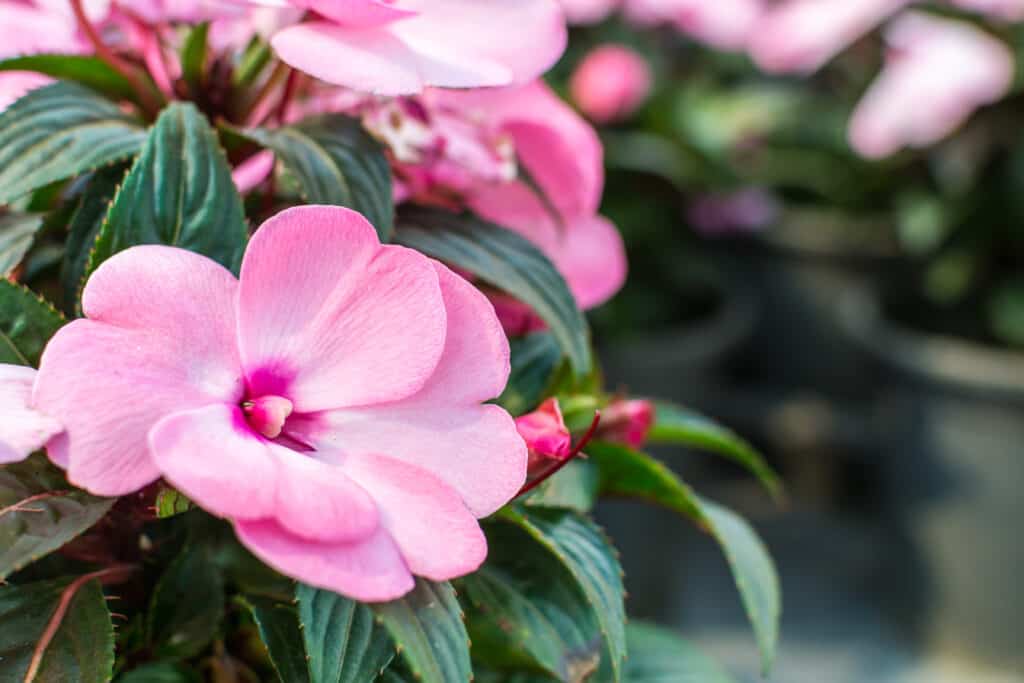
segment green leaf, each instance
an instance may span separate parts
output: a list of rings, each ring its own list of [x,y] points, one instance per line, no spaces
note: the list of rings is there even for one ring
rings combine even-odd
[[[47,342],[65,322],[63,316],[51,305],[25,287],[0,279],[0,362],[5,363],[36,366]]]
[[[377,623],[371,608],[332,592],[300,584],[296,585],[295,594],[310,676],[311,683],[360,683],[373,680],[384,670],[395,655],[395,648],[384,626]]]
[[[669,630],[640,622],[631,622],[627,627],[627,640],[629,647],[629,655],[624,672],[623,683],[735,683],[734,679],[723,670],[720,665],[689,642]],[[606,668],[598,673],[594,683],[610,683],[612,680]]]
[[[199,93],[203,86],[205,78],[205,70],[208,52],[208,44],[209,22],[202,22],[190,28],[187,33],[183,42],[180,53],[182,76],[193,93]]]
[[[192,502],[183,494],[178,490],[168,487],[163,487],[158,493],[155,501],[156,515],[158,518],[163,519],[187,512],[193,508]]]
[[[702,499],[702,507],[711,531],[723,549],[739,589],[744,606],[753,627],[761,654],[763,675],[769,674],[776,655],[781,613],[781,590],[776,569],[761,539],[745,520],[726,508]]]
[[[31,247],[36,235],[43,223],[43,217],[37,214],[8,214],[0,216],[0,277],[5,277],[10,274],[21,261]]]
[[[583,513],[590,512],[596,503],[600,487],[600,472],[591,462],[576,460],[566,465],[558,472],[540,484],[523,502],[529,506],[570,509]]]
[[[197,673],[171,664],[163,663],[155,663],[145,665],[130,671],[117,678],[117,683],[202,683]]]
[[[181,247],[205,255],[237,272],[247,239],[247,229],[241,199],[231,178],[231,170],[214,132],[202,114],[190,103],[175,102],[165,108],[151,130],[142,151],[115,197],[89,260],[88,273],[92,272],[107,258],[128,247],[145,244],[163,244]]]
[[[114,639],[112,623],[100,585],[96,580],[61,579],[21,585],[0,586],[0,643],[0,680],[14,682],[56,683],[65,681],[79,683],[105,683],[111,679],[114,660]],[[51,639],[44,641],[44,636],[50,621],[59,618],[59,626]],[[37,649],[43,654],[34,675],[29,671]],[[56,613],[63,598],[67,609],[62,616]]]
[[[769,671],[775,655],[781,610],[781,593],[775,567],[765,547],[751,527],[741,518],[730,511],[698,496],[672,472],[654,458],[621,445],[595,442],[586,447],[591,459],[601,470],[601,490],[603,494],[628,496],[650,501],[676,511],[693,519],[717,540],[727,558],[758,643],[765,672]]]
[[[271,150],[284,165],[298,180],[302,197],[306,203],[336,205],[351,208],[364,215],[376,229],[382,242],[388,241],[393,233],[394,217],[390,168],[382,146],[367,133],[358,119],[339,114],[329,114],[308,118],[294,125],[273,129],[249,129],[235,131]]]
[[[470,681],[472,677],[468,636],[462,620],[462,613],[453,588],[449,583],[437,583],[417,578],[415,588],[400,599],[385,603],[376,603],[371,606],[399,648],[404,662],[421,683],[457,683]]]
[[[510,340],[511,360],[511,371],[507,385],[497,402],[511,414],[515,416],[521,415],[535,408],[545,396],[562,361],[562,351],[557,341],[549,332],[538,332],[523,337]]]
[[[516,524],[557,558],[573,577],[591,605],[598,621],[615,680],[620,679],[623,661],[626,655],[624,593],[621,568],[617,558],[617,552],[602,531],[586,517],[567,511],[536,509],[521,511],[506,507],[501,513],[502,518]]]
[[[532,244],[516,233],[468,214],[458,214],[442,209],[414,207],[403,211],[398,220],[396,241],[471,273],[492,285],[507,292],[531,307],[544,319],[577,373],[581,375],[590,371],[592,362],[589,345],[587,324],[563,278],[552,263]]]
[[[200,653],[216,635],[224,613],[225,591],[222,573],[213,561],[210,553],[205,546],[189,541],[171,564],[167,567],[154,589],[147,618],[147,639],[160,657],[174,659],[185,659]]]
[[[126,173],[126,169],[122,164],[107,169],[101,170],[90,177],[70,220],[69,233],[65,246],[61,271],[61,279],[64,301],[64,310],[70,315],[80,314],[80,297],[84,285],[88,261],[92,250],[118,188]]]
[[[62,472],[44,458],[36,456],[19,463],[10,464],[0,469],[0,580],[64,545],[97,523],[111,508],[116,499],[98,498],[70,486],[65,480]]]
[[[119,99],[135,100],[136,94],[130,82],[107,62],[99,57],[88,55],[54,54],[36,54],[0,60],[0,72],[9,71],[30,71],[40,73],[59,80],[76,82],[100,93]]]
[[[116,105],[83,86],[67,82],[60,82],[31,91],[0,114],[0,203],[6,203],[41,187],[132,156],[137,152],[145,138],[145,131]]]
[[[461,579],[456,584],[466,608],[467,625],[473,644],[473,660],[496,668],[545,672],[560,681],[579,681],[597,668],[602,649],[602,637],[596,611],[574,576],[547,547],[539,543],[520,526],[503,521],[493,521],[486,526],[490,551],[486,564],[477,572]]]
[[[242,55],[237,66],[232,74],[232,85],[237,88],[244,88],[251,85],[271,60],[272,52],[269,44],[261,36],[255,36],[250,41]]]
[[[729,458],[745,467],[759,479],[775,498],[782,496],[782,487],[778,476],[752,446],[738,435],[708,418],[678,406],[662,402],[655,402],[656,417],[647,439],[654,443],[668,443],[682,445],[707,451]]]
[[[277,601],[266,597],[252,595],[235,598],[250,611],[256,624],[262,641],[266,647],[272,663],[281,683],[309,683],[311,679],[303,644],[303,637],[300,630],[298,614],[295,606]]]

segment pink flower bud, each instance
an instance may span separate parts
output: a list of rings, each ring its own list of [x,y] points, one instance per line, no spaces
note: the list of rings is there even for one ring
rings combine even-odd
[[[604,440],[621,443],[636,448],[643,446],[654,420],[654,406],[647,400],[613,400],[602,412],[602,417],[598,431],[597,437]]]
[[[546,468],[551,460],[561,461],[569,457],[572,451],[570,431],[566,428],[557,398],[548,398],[534,411],[515,419],[518,432],[525,441],[529,451],[528,472],[532,473],[539,469]],[[528,473],[528,480],[532,477]]]
[[[650,92],[652,78],[648,64],[643,57],[631,49],[618,45],[604,45],[593,50],[585,57],[571,77],[570,88],[572,98],[583,113],[595,122],[606,123],[627,118],[644,102]]]

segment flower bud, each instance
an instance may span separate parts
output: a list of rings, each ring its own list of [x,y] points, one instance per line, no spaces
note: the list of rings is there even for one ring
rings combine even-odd
[[[575,103],[584,114],[597,123],[607,123],[628,118],[644,101],[650,92],[652,77],[647,61],[638,53],[624,46],[610,44],[596,48],[587,55],[577,67],[570,80],[570,92]]]

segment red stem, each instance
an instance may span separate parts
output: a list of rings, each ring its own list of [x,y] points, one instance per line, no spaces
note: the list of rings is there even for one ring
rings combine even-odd
[[[23,506],[37,500],[43,500],[49,498],[53,498],[62,497],[70,494],[70,491],[48,491],[34,495],[1,509],[0,510],[0,517],[11,512],[16,512],[35,511],[23,509]]]
[[[99,57],[126,78],[138,95],[141,106],[149,115],[156,115],[161,108],[161,104],[147,85],[140,79],[138,74],[130,65],[115,54],[103,41],[96,29],[89,20],[86,14],[81,0],[69,0],[79,27],[83,31]]]

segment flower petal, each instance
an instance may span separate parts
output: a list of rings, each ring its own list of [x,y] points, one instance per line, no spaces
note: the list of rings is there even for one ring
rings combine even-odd
[[[458,577],[477,570],[487,556],[486,539],[476,519],[463,503],[458,494],[437,477],[427,471],[399,460],[382,456],[362,455],[346,457],[343,469],[370,493],[380,506],[383,524],[397,545],[409,569],[413,574],[439,581]]]
[[[509,346],[491,305],[478,290],[443,266],[436,264],[446,305],[449,330],[444,353],[431,379],[415,396],[388,404],[331,411],[321,414],[306,422],[291,421],[300,436],[328,451],[338,451],[345,455],[382,453],[433,473],[456,491],[478,518],[492,513],[515,495],[525,480],[527,453],[511,417],[499,406],[478,404],[501,393],[509,373]]]
[[[235,519],[256,519],[274,516],[277,508],[275,492],[278,480],[278,466],[267,442],[257,436],[250,430],[240,409],[223,403],[198,409],[176,413],[159,421],[149,433],[149,443],[154,463],[168,480],[204,509],[214,514]]]
[[[298,413],[402,399],[418,390],[434,371],[444,346],[446,317],[436,274],[429,260],[417,252],[394,246],[380,246],[372,227],[359,213],[339,207],[305,206],[285,210],[265,223],[251,241],[243,262],[239,298],[239,341],[251,396],[276,395],[289,397]]]
[[[382,526],[369,538],[351,543],[319,543],[303,539],[290,533],[273,520],[236,522],[235,527],[240,541],[261,560],[282,573],[308,584],[336,592],[356,600],[367,602],[395,600],[414,588],[414,580],[403,560],[395,543]]]
[[[36,373],[34,368],[16,365],[0,364],[0,465],[22,460],[35,451],[43,447],[50,438],[60,433],[63,429],[57,421],[32,409],[29,404]]]
[[[148,452],[148,432],[160,419],[173,413],[215,403],[237,403],[244,387],[234,345],[234,301],[237,283],[229,273],[209,259],[179,249],[152,246],[131,248],[109,259],[91,278],[83,295],[83,307],[92,320],[77,320],[60,329],[45,349],[34,391],[33,406],[63,423],[67,432],[47,445],[53,460],[67,464],[70,481],[99,495],[121,495],[137,490],[160,476]]]

